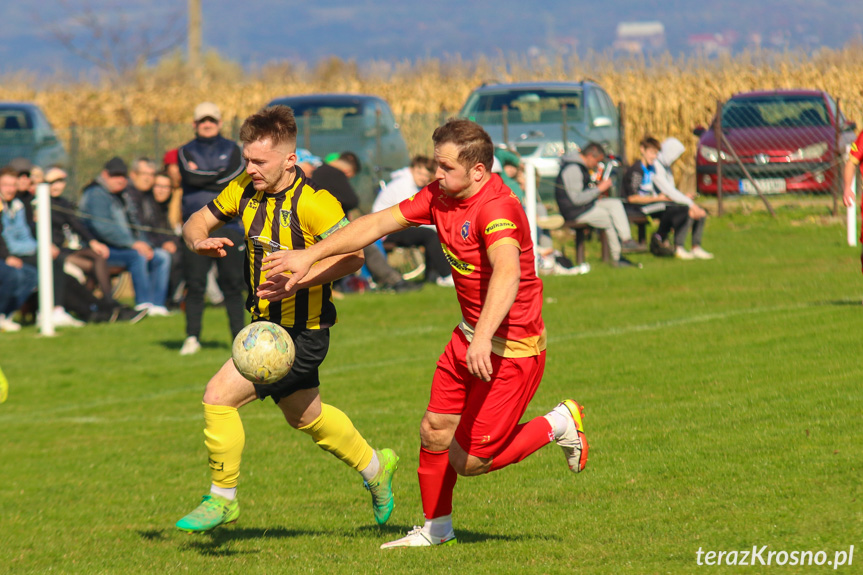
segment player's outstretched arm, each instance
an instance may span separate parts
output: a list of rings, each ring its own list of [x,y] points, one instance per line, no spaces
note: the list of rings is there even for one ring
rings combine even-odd
[[[224,257],[227,253],[225,247],[234,245],[230,239],[222,237],[210,238],[210,233],[223,225],[205,206],[190,217],[183,227],[183,238],[189,249],[200,255],[204,255],[212,257]]]
[[[364,260],[363,251],[358,251],[350,254],[335,256],[324,259],[318,265],[314,265],[301,281],[297,281],[289,285],[290,276],[283,274],[276,274],[260,284],[256,292],[257,297],[270,301],[277,301],[287,298],[299,290],[331,282],[353,273],[362,267]]]
[[[281,250],[264,257],[262,271],[267,271],[267,280],[271,280],[277,274],[287,273],[291,275],[285,288],[289,290],[306,276],[314,264],[329,257],[354,253],[371,244],[381,237],[404,228],[395,218],[389,210],[363,216],[319,242],[303,250]]]

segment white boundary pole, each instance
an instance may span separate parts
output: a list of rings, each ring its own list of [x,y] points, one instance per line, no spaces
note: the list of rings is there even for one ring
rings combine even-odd
[[[53,286],[53,271],[51,247],[52,240],[51,235],[51,202],[48,184],[42,183],[37,186],[36,194],[37,210],[37,240],[38,244],[37,253],[38,273],[39,311],[40,319],[39,324],[41,336],[51,336],[55,335],[53,320],[54,299]]]
[[[536,205],[537,194],[536,177],[536,170],[531,160],[524,160],[525,170],[525,209],[530,228],[530,234],[534,249],[534,257],[535,265],[538,269],[539,262],[538,260],[537,231],[536,222],[537,218]]]
[[[852,205],[847,208],[847,223],[846,227],[847,231],[847,241],[849,246],[856,247],[857,245],[857,209],[856,204],[856,200]],[[855,176],[852,182],[852,189],[857,190],[857,175],[855,169]]]

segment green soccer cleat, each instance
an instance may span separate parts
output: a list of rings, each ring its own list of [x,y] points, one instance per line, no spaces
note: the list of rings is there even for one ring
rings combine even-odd
[[[188,532],[207,532],[221,525],[235,522],[239,518],[240,508],[237,500],[232,500],[209,493],[204,495],[201,504],[190,513],[175,523],[178,529]]]
[[[372,495],[372,506],[376,522],[380,525],[385,524],[392,514],[394,507],[394,499],[392,489],[392,482],[394,474],[398,467],[399,457],[390,449],[383,449],[377,452],[380,465],[380,469],[373,480],[364,482],[364,486]]]

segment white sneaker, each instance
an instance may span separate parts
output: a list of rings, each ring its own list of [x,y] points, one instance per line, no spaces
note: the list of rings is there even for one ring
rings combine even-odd
[[[0,315],[0,332],[16,332],[21,330],[22,326],[4,315]]]
[[[422,527],[416,526],[404,537],[381,545],[380,549],[386,549],[402,547],[421,547],[439,545],[447,545],[456,544],[457,540],[452,529],[443,537],[435,537],[423,531]]]
[[[570,268],[567,268],[556,262],[553,269],[555,275],[580,275],[588,273],[590,270],[590,266],[586,261],[582,264],[576,265]]]
[[[443,287],[454,287],[454,280],[452,274],[447,276],[443,276],[436,279],[436,285]]]
[[[55,327],[81,327],[85,325],[85,322],[78,320],[70,315],[62,308],[55,308],[52,313],[52,320]]]
[[[556,406],[552,411],[564,416],[567,420],[567,430],[555,441],[563,450],[570,470],[577,473],[584,469],[587,463],[589,446],[583,431],[583,409],[575,400],[567,399]]]
[[[147,316],[160,317],[168,317],[173,315],[173,313],[163,306],[158,306],[154,305],[149,308]]]
[[[696,259],[692,252],[687,251],[683,246],[677,246],[674,254],[675,258],[683,260],[691,260]]]
[[[179,353],[184,356],[194,354],[201,350],[201,346],[197,337],[193,336],[188,336],[184,341],[184,342]]]
[[[709,260],[714,259],[714,255],[712,253],[708,252],[699,246],[695,246],[691,251],[692,256],[696,259]]]

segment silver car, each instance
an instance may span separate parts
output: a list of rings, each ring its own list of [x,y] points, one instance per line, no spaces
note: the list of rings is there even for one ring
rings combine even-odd
[[[477,122],[488,132],[495,144],[503,144],[519,153],[522,158],[532,160],[540,176],[547,179],[556,178],[560,167],[560,157],[565,151],[578,150],[591,141],[602,144],[610,155],[618,155],[620,148],[620,129],[618,112],[608,94],[597,84],[591,81],[577,82],[541,82],[485,85],[471,92],[459,115]]]
[[[55,165],[66,166],[68,159],[65,149],[41,109],[36,104],[20,102],[0,102],[0,166],[7,165],[12,158],[20,157],[27,158],[35,165],[46,168]]]

